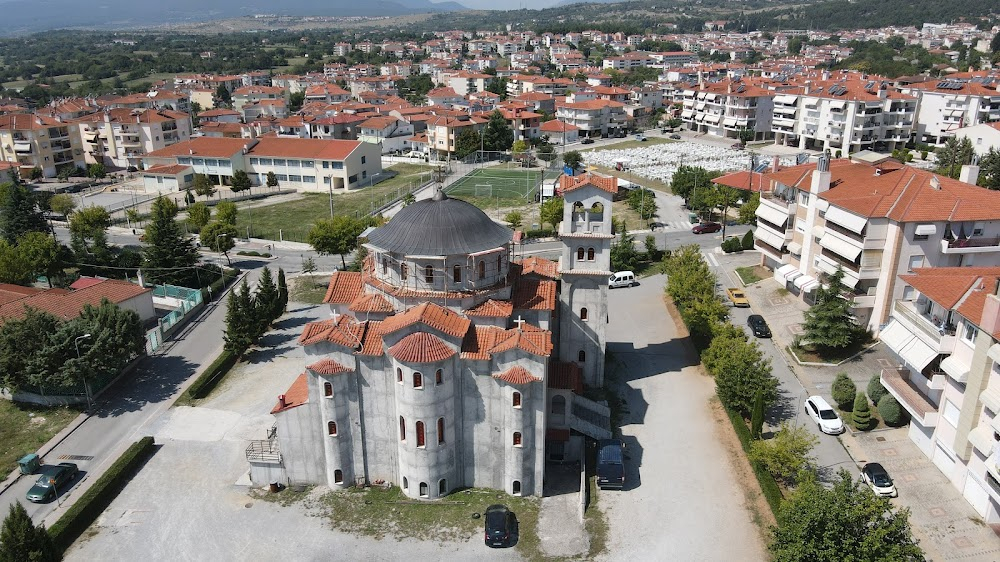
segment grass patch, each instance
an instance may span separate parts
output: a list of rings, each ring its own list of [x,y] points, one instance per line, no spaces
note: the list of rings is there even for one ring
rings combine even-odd
[[[609,526],[606,515],[599,508],[600,492],[596,484],[596,477],[588,477],[586,480],[588,488],[588,496],[589,500],[584,517],[584,525],[590,540],[590,546],[587,558],[594,559],[608,550],[608,542]]]
[[[322,304],[329,282],[329,276],[317,275],[302,275],[289,280],[289,301],[311,304]]]
[[[846,348],[838,349],[819,349],[807,344],[805,345],[792,345],[788,347],[789,351],[801,362],[826,363],[837,364],[850,358],[860,352],[870,347],[871,342],[858,342],[853,343]]]
[[[735,270],[738,276],[744,285],[749,285],[762,280],[764,273],[758,270],[763,269],[761,266],[748,266],[746,267],[737,267]]]
[[[517,549],[529,558],[541,559],[537,529],[540,500],[534,497],[516,497],[497,490],[473,488],[457,491],[437,501],[417,501],[406,497],[397,486],[387,488],[375,487],[365,489],[357,488],[330,491],[319,498],[319,507],[325,510],[330,525],[336,529],[380,539],[389,535],[398,540],[409,538],[436,541],[464,541],[483,532],[483,518],[473,518],[474,513],[484,514],[488,506],[497,503],[507,505],[518,519],[520,536]]]
[[[0,399],[0,474],[6,475],[17,467],[17,460],[27,454],[35,452],[79,415],[79,411],[69,407],[44,407],[25,404],[17,404],[7,400]]]
[[[278,493],[271,493],[266,489],[260,489],[252,488],[249,493],[253,498],[277,504],[286,507],[295,504],[304,500],[312,493],[314,486],[306,486],[301,491],[297,491],[290,488],[284,488]]]

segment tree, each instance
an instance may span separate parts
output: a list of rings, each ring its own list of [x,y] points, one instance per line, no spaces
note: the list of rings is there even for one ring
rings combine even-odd
[[[892,395],[885,393],[876,404],[880,416],[887,426],[894,427],[899,427],[906,424],[909,420],[908,413]]]
[[[301,273],[307,275],[316,271],[317,269],[314,259],[310,256],[302,259],[301,266]]]
[[[32,169],[30,173],[30,180],[35,181],[40,179],[44,176],[42,168],[36,165]]]
[[[111,225],[110,215],[104,207],[90,206],[79,210],[71,215],[69,227],[72,248],[77,257],[81,261],[105,264],[109,257],[109,251],[106,231]],[[87,258],[89,254],[93,258]]]
[[[710,205],[719,208],[721,213],[722,231],[722,235],[724,240],[726,230],[728,210],[747,193],[742,190],[720,184],[712,184],[712,186],[704,191]]]
[[[220,84],[217,88],[215,93],[215,97],[224,105],[229,105],[232,101],[230,92],[229,91],[224,84]]]
[[[746,224],[751,225],[756,224],[756,214],[755,214],[760,202],[760,193],[753,193],[747,201],[739,208],[738,215],[740,224]]]
[[[815,462],[815,458],[810,455],[813,448],[819,441],[805,425],[795,425],[784,421],[772,439],[752,442],[747,456],[753,462],[760,462],[772,475],[788,484],[792,484],[800,471],[811,467]]]
[[[307,241],[319,254],[341,254],[343,269],[347,268],[345,256],[357,247],[357,239],[366,226],[365,222],[346,216],[337,216],[330,219],[324,219],[317,221],[307,236]]]
[[[61,322],[52,314],[28,307],[23,318],[12,318],[0,325],[0,383],[12,392],[27,386],[37,386],[41,381],[41,377],[33,377],[28,366],[39,362],[33,359],[40,355],[50,342],[47,336],[56,332]],[[6,242],[0,242],[1,247]]]
[[[851,411],[854,403],[857,392],[856,386],[848,376],[846,372],[841,372],[836,375],[831,388],[832,397],[836,404],[844,411]]]
[[[882,384],[880,378],[880,374],[876,374],[871,377],[867,386],[867,394],[868,396],[874,404],[879,404],[882,397],[888,394],[888,392]]]
[[[49,232],[48,225],[41,211],[37,208],[35,199],[27,188],[21,185],[10,183],[0,184],[0,235],[12,245],[25,233],[34,231],[43,232]]]
[[[770,360],[765,358],[755,342],[748,342],[741,332],[733,334],[727,333],[714,337],[709,345],[702,354],[702,361],[708,371],[716,380],[716,390],[723,405],[746,416],[750,414],[755,394],[761,392],[766,410],[777,400],[778,381],[771,374]]]
[[[696,194],[708,189],[713,185],[711,180],[720,175],[716,172],[710,172],[704,168],[680,165],[674,173],[671,179],[671,189],[674,194],[684,198],[686,200],[693,199]]]
[[[106,177],[106,170],[104,164],[100,163],[94,163],[89,165],[87,172],[88,176],[92,178],[98,179],[102,179]]]
[[[279,298],[275,305],[275,310],[273,314],[274,319],[279,317],[286,311],[288,300],[288,290],[286,282],[285,274],[282,268],[278,268],[278,274],[277,285]]]
[[[536,156],[541,160],[547,163],[554,161],[557,157],[554,147],[550,144],[546,142],[538,146],[536,152]]]
[[[842,282],[844,274],[842,269],[838,267],[837,272],[829,278],[828,286],[816,288],[816,302],[805,312],[804,336],[806,341],[820,350],[842,349],[848,347],[857,336],[858,328],[850,312],[851,303],[840,295],[847,290]]]
[[[523,139],[519,139],[512,144],[511,150],[515,158],[522,158],[529,149],[529,143]]]
[[[983,187],[993,190],[1000,190],[1000,150],[990,147],[986,155],[985,154],[979,162],[980,168],[980,174],[978,178],[977,184]]]
[[[462,159],[480,150],[481,134],[471,127],[464,127],[458,135],[455,142],[455,158]]]
[[[863,392],[857,392],[853,405],[853,411],[852,418],[855,428],[864,431],[872,429],[877,421],[872,417],[869,403],[866,396]]]
[[[195,195],[191,192],[190,188],[185,188],[184,193],[184,201],[186,205],[193,205],[196,201]]]
[[[224,349],[236,355],[242,355],[253,343],[252,331],[255,329],[252,314],[252,301],[249,295],[249,290],[245,277],[239,288],[230,292],[227,302],[227,311],[225,321],[226,326],[224,332]]]
[[[57,241],[49,234],[38,232],[28,232],[18,240],[17,250],[31,273],[32,280],[43,274],[48,278],[49,286],[52,287],[52,277],[61,271],[60,247]]]
[[[515,230],[519,229],[522,225],[523,221],[523,217],[521,213],[516,211],[511,212],[506,214],[504,220],[510,227]]]
[[[195,174],[194,183],[193,181],[195,193],[200,196],[210,197],[216,193],[216,189],[207,175],[203,174]]]
[[[939,147],[935,152],[935,154],[938,166],[936,172],[954,179],[958,178],[963,165],[970,164],[975,155],[974,147],[970,138],[966,137],[959,139],[955,137],[951,137],[946,140],[943,146]]]
[[[738,135],[739,140],[741,145],[745,146],[749,142],[753,141],[755,137],[755,133],[754,129],[744,127],[739,130]]]
[[[29,285],[33,280],[31,267],[26,258],[20,251],[19,247],[8,243],[6,240],[0,239],[0,283],[7,283],[21,285]]]
[[[402,198],[402,203],[404,207],[414,203],[416,200],[415,196],[413,192],[407,192]]]
[[[269,171],[266,176],[266,184],[268,188],[273,188],[278,186],[278,180],[276,175],[271,171]]]
[[[251,190],[251,181],[247,173],[242,170],[236,170],[233,174],[231,182],[231,190],[236,193],[246,190]]]
[[[789,55],[795,56],[800,54],[803,43],[809,38],[801,36],[794,36],[789,38],[787,44],[787,51]]]
[[[558,224],[563,220],[564,202],[561,197],[553,197],[541,203],[540,210],[540,221],[544,224],[550,224],[554,230],[558,228]]]
[[[62,559],[50,536],[43,525],[35,526],[30,516],[19,501],[15,501],[9,507],[8,513],[0,529],[0,562],[20,562],[24,561],[37,562],[57,561]]]
[[[751,416],[751,425],[750,429],[752,439],[761,439],[764,418],[764,410],[763,393],[759,390],[755,393]]]
[[[644,248],[647,255],[647,259],[653,261],[657,260],[658,258],[659,249],[657,248],[656,237],[651,234],[647,234],[644,239]]]
[[[629,192],[626,200],[630,208],[640,214],[641,218],[647,221],[655,216],[658,211],[656,200],[653,191],[645,188],[633,189]]]
[[[279,297],[277,287],[274,282],[272,274],[268,267],[264,267],[257,284],[257,288],[254,301],[255,303],[255,319],[257,326],[256,332],[258,337],[264,334],[271,323],[276,317],[274,313],[276,309]]]
[[[483,141],[484,150],[497,152],[509,150],[513,144],[514,134],[502,113],[498,110],[494,110],[491,115],[483,131]]]
[[[188,224],[195,230],[200,231],[204,226],[208,224],[211,219],[211,209],[204,202],[198,202],[191,205],[187,208]]]
[[[235,203],[228,201],[221,201],[216,206],[216,218],[219,222],[233,226],[237,225],[238,209]]]
[[[625,229],[624,221],[622,221],[618,229],[620,233],[619,239],[612,244],[610,250],[611,266],[614,271],[630,271],[636,269],[640,260],[640,255],[635,246],[635,237]]]
[[[486,90],[500,96],[501,101],[506,100],[507,96],[507,83],[508,81],[506,77],[492,77],[487,83]]]
[[[1000,52],[1000,32],[993,35],[993,37],[990,43],[990,53],[996,53]]]
[[[752,250],[754,247],[754,234],[752,230],[748,230],[743,237],[741,242],[741,246],[742,250]]]
[[[238,234],[234,226],[217,220],[206,225],[200,230],[200,238],[203,245],[213,251],[224,254],[228,264],[231,265],[231,261],[228,253],[235,245]]]
[[[299,91],[297,92],[291,93],[289,97],[288,110],[291,113],[299,112],[304,104],[305,98],[305,91]]]
[[[64,193],[54,194],[49,203],[50,209],[55,213],[64,217],[68,217],[73,212],[76,207],[76,203],[72,195]]]
[[[568,167],[572,170],[576,170],[580,167],[583,161],[583,157],[579,151],[573,150],[564,153],[563,158],[564,165]]]
[[[178,211],[176,204],[161,195],[152,203],[150,221],[145,230],[146,239],[143,254],[143,265],[158,282],[186,286],[192,284],[193,268],[198,262],[199,256],[190,238],[182,234],[180,227],[175,219]]]
[[[777,526],[771,528],[772,540],[768,547],[775,562],[839,562],[847,560],[878,560],[900,562],[924,562],[923,553],[912,536],[909,521],[909,509],[895,510],[888,499],[876,496],[865,486],[853,480],[846,470],[841,469],[833,487],[828,489],[813,478],[805,478],[782,506],[777,515]]]

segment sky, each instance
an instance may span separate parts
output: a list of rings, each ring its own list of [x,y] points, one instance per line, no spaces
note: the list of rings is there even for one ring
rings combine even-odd
[[[525,8],[528,9],[540,9],[550,7],[559,0],[455,0],[459,3],[474,9],[500,9],[505,10]],[[441,1],[439,0],[430,0],[433,1]]]

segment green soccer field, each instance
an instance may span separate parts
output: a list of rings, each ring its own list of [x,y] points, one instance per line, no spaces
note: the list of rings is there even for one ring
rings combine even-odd
[[[513,169],[509,170],[490,168],[474,170],[445,189],[448,194],[463,199],[479,199],[518,202],[533,201],[536,193],[541,175],[540,171],[528,169]]]

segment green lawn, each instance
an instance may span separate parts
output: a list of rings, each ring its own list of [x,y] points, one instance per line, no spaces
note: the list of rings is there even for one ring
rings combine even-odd
[[[311,228],[318,219],[330,218],[330,195],[309,193],[302,195],[300,199],[252,209],[241,209],[237,223],[237,232],[244,233],[251,227],[251,237],[278,240],[280,230],[283,240],[304,242]],[[408,188],[415,187],[430,178],[430,167],[420,165],[400,163],[390,167],[399,174],[374,186],[365,187],[350,193],[335,193],[333,199],[334,215],[364,216],[376,208],[406,193]]]
[[[17,460],[29,453],[36,453],[38,449],[79,415],[79,411],[66,407],[46,408],[12,403],[7,400],[0,399],[0,474],[5,475],[17,467]]]

